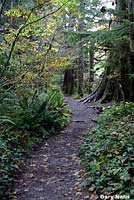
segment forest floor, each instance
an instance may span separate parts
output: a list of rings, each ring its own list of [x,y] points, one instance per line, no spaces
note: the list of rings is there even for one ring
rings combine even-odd
[[[92,108],[88,108],[77,100],[75,100],[70,97],[66,97],[66,102],[71,106],[72,112],[72,122],[67,128],[57,135],[51,137],[42,143],[37,149],[33,151],[31,157],[25,161],[25,165],[22,172],[19,176],[15,182],[14,189],[12,194],[9,200],[89,200],[89,199],[93,200],[98,199],[88,191],[82,188],[81,185],[84,179],[84,171],[82,166],[80,162],[79,151],[80,153],[80,147],[83,141],[83,136],[87,133],[88,129],[90,129],[96,125],[94,121],[96,121],[98,117],[96,110]]]

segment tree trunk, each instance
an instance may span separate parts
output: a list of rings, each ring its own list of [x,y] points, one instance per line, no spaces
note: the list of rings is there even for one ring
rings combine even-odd
[[[131,101],[134,100],[134,1],[132,0],[128,0],[128,19],[130,23],[129,26],[129,39],[130,43],[129,44],[129,48],[128,63],[129,71],[128,71],[130,75],[133,75],[133,77],[129,77],[129,98]]]
[[[134,101],[134,4],[133,0],[128,0],[126,4],[126,1],[118,0],[117,3],[117,8],[121,10],[128,10],[129,31],[129,41],[128,41],[124,39],[120,40],[120,44],[116,45],[116,51],[115,48],[111,50],[110,55],[108,59],[108,61],[112,67],[111,68],[110,70],[106,69],[105,74],[101,82],[101,83],[94,93],[93,93],[87,97],[81,100],[85,102],[97,101],[99,100],[104,103],[107,102],[114,100],[117,101],[122,101],[120,100],[127,101]],[[124,18],[125,20],[126,18],[126,14]]]
[[[80,35],[79,37],[79,56],[78,71],[78,94],[81,96],[83,96],[83,80],[84,82],[83,78],[84,68],[84,62],[85,64],[84,60],[83,45],[83,40],[81,39],[83,39]],[[81,17],[79,19],[79,26],[78,31],[82,32],[83,30],[84,32],[84,13],[83,15],[84,6],[85,6],[83,1],[80,1],[80,4],[79,11],[81,15]]]
[[[66,69],[64,73],[64,74],[63,89],[64,93],[70,95],[72,95],[74,90],[74,70],[72,69]]]
[[[84,61],[82,53],[80,51],[80,53],[79,57],[80,55],[79,59],[78,74],[78,94],[81,96],[83,96],[83,75],[84,65]]]
[[[93,68],[94,64],[94,51],[92,46],[91,48],[89,58],[90,59],[89,62],[90,62],[89,69],[89,87],[88,89],[89,95],[92,91],[92,85],[94,78]]]

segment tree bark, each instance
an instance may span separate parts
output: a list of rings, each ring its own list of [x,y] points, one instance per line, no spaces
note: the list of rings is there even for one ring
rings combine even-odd
[[[108,67],[105,71],[105,74],[99,86],[96,90],[95,92],[83,99],[81,100],[84,102],[98,101],[99,99],[102,103],[113,101],[111,100],[119,101],[123,100],[124,101],[134,101],[134,1],[130,0],[126,1],[118,0],[117,3],[117,8],[120,10],[126,11],[126,15],[124,15],[124,19],[126,19],[127,14],[128,15],[129,27],[129,41],[125,40],[126,39],[121,39],[119,45],[115,44],[116,46],[116,50],[115,47],[112,49],[111,48],[110,55],[107,61],[112,66],[109,70]],[[127,12],[128,9],[128,14]],[[116,54],[116,59],[115,57]]]
[[[92,85],[94,78],[93,68],[94,64],[94,51],[92,45],[91,48],[89,58],[90,65],[89,66],[89,87],[88,89],[89,95],[92,91]]]
[[[74,70],[72,69],[66,69],[64,73],[64,74],[63,89],[64,93],[70,95],[72,95],[74,90]]]
[[[78,94],[81,96],[83,96],[83,81],[84,81],[83,77],[84,69],[84,60],[83,45],[83,41],[81,36],[79,36],[79,56],[78,71]],[[81,17],[79,19],[79,26],[78,31],[82,31],[80,32],[84,31],[84,13],[83,15],[84,6],[85,6],[83,1],[80,1],[80,4],[79,11],[81,15]]]

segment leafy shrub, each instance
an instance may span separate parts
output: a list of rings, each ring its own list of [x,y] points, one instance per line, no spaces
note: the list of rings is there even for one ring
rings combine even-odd
[[[5,194],[8,188],[10,182],[11,183],[13,179],[12,173],[13,175],[14,173],[18,168],[19,161],[22,155],[22,152],[18,149],[15,148],[13,149],[10,148],[10,144],[8,144],[9,141],[7,140],[6,142],[4,139],[0,138],[0,196]]]
[[[9,183],[12,181],[14,172],[16,171],[20,162],[19,161],[22,157],[22,156],[27,150],[31,148],[34,143],[38,142],[42,138],[46,137],[51,134],[55,133],[59,130],[66,126],[70,121],[70,110],[68,106],[64,101],[64,97],[61,92],[59,88],[55,87],[49,89],[48,94],[42,91],[39,93],[28,90],[28,91],[22,94],[14,93],[12,91],[3,93],[0,98],[0,132],[1,130],[0,137],[0,196],[4,194],[7,191]]]
[[[99,193],[104,194],[125,194],[130,195],[134,194],[134,131],[133,133],[134,127],[134,103],[122,103],[117,105],[113,105],[110,109],[107,109],[101,116],[98,123],[98,126],[94,129],[86,136],[84,145],[82,146],[81,151],[82,159],[85,165],[87,172],[88,177],[86,183],[88,187],[91,187]]]
[[[55,131],[62,128],[68,124],[70,120],[70,110],[68,106],[64,101],[64,97],[59,88],[55,87],[56,88],[50,88],[48,92],[49,93],[43,93],[43,92],[38,95],[37,94],[33,101],[29,98],[23,99],[23,103],[21,100],[20,108],[19,110],[17,109],[16,117],[15,121],[16,127],[21,128],[24,130],[32,131],[35,130],[40,130],[40,128],[44,128],[46,130],[51,130],[51,128]]]

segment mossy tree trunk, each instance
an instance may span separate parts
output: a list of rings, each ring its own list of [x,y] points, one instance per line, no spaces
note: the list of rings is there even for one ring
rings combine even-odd
[[[96,101],[100,100],[102,103],[113,101],[111,100],[119,101],[123,100],[124,101],[134,101],[134,4],[133,0],[124,1],[120,0],[118,0],[117,3],[117,8],[121,10],[126,10],[127,14],[126,13],[125,18],[126,20],[126,15],[128,16],[129,28],[129,34],[128,36],[129,40],[121,39],[119,43],[115,44],[114,48],[110,50],[110,52],[109,57],[107,61],[110,65],[112,67],[108,67],[105,71],[103,78],[98,88],[89,96],[84,98],[83,101],[86,102]]]

